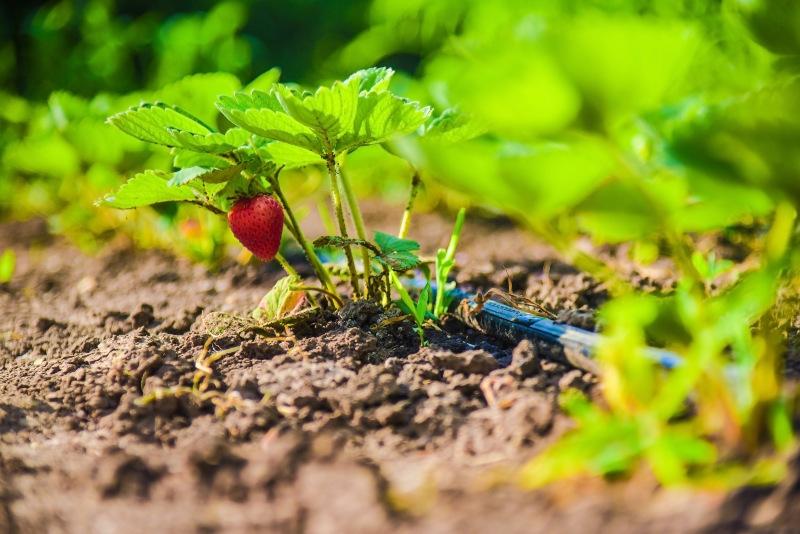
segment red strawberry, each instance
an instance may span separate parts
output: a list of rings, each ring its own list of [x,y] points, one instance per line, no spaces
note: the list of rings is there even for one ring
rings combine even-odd
[[[282,207],[273,197],[266,195],[260,195],[254,197],[241,199],[235,202],[228,215],[229,225],[235,237],[249,250],[256,256],[265,261],[273,259],[279,249],[284,218]]]

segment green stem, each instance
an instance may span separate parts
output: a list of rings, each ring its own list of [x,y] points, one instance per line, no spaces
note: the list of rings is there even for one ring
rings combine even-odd
[[[339,174],[335,155],[329,142],[326,147],[327,152],[324,156],[331,182],[331,193],[340,233],[341,237],[347,238],[349,237],[344,216],[339,187]],[[351,283],[355,297],[360,297],[361,293],[358,280],[358,276],[351,247],[345,244],[344,250],[347,260]]]
[[[305,237],[292,210],[289,205],[282,191],[277,177],[273,177],[271,181],[275,193],[278,197],[287,215],[289,224],[287,226],[295,239],[304,251],[307,258],[313,267],[318,278],[325,288],[332,293],[336,292],[335,286],[327,270],[323,265]],[[335,301],[333,301],[334,306],[338,307]]]
[[[417,170],[415,170],[412,178],[411,187],[408,200],[405,208],[403,214],[399,231],[398,232],[398,237],[405,239],[409,231],[412,212],[414,203],[421,183],[421,179]]]
[[[299,274],[288,262],[283,255],[278,252],[274,258],[282,267],[289,276],[300,280],[301,278]],[[319,303],[314,295],[308,292],[305,293],[308,295],[309,300],[313,306],[319,307]]]
[[[444,312],[445,287],[447,283],[447,277],[453,264],[453,262],[465,219],[466,209],[461,207],[457,215],[456,220],[445,255],[441,264],[437,253],[436,266],[437,289],[434,306],[434,314],[438,319]]]
[[[300,278],[298,273],[288,262],[282,254],[279,251],[274,258],[281,266],[287,274],[292,277]]]
[[[421,344],[425,343],[423,326],[424,322],[424,316],[418,316],[416,310],[416,305],[408,292],[402,284],[400,279],[395,272],[388,269],[390,278],[399,295],[401,300],[409,309],[416,324],[416,328]]]
[[[382,302],[383,306],[388,306],[391,301],[391,282],[389,273],[390,269],[385,268],[383,273],[384,283],[384,294]]]
[[[366,231],[361,211],[347,176],[340,168],[340,173],[341,181],[346,198],[353,220],[358,238],[364,241],[367,241]],[[363,247],[361,251],[364,273],[365,294],[368,299],[370,296],[370,286],[371,266],[369,251]]]

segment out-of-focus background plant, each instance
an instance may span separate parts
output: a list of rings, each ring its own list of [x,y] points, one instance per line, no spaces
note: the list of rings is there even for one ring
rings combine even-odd
[[[258,75],[278,66],[286,82],[320,83],[375,64],[395,68],[394,91],[455,114],[437,115],[439,121],[462,121],[465,141],[444,144],[433,136],[410,136],[394,143],[391,150],[411,160],[427,185],[421,205],[451,207],[466,203],[508,215],[559,251],[563,258],[606,284],[613,297],[600,314],[608,340],[600,352],[604,403],[596,404],[568,394],[563,405],[576,419],[575,431],[529,464],[520,476],[530,487],[582,472],[612,476],[646,464],[664,483],[700,482],[722,486],[773,480],[781,475],[783,457],[793,448],[796,395],[784,378],[784,364],[796,342],[798,267],[796,213],[800,197],[800,4],[786,0],[453,1],[293,2],[193,3],[192,13],[170,1],[146,8],[134,2],[66,1],[51,4],[6,6],[0,57],[0,152],[0,216],[7,218],[47,217],[53,231],[67,235],[88,250],[123,234],[143,246],[170,247],[212,265],[222,260],[230,238],[223,223],[192,208],[167,206],[123,214],[94,208],[92,202],[139,169],[171,166],[170,154],[128,139],[103,123],[106,116],[144,100],[168,100],[225,129],[225,122],[209,104],[218,95],[266,82]],[[360,192],[399,201],[414,170],[378,146],[355,153],[343,166]],[[609,260],[608,247],[627,250],[636,268],[666,264],[674,271],[674,286],[657,292],[641,290],[639,279]],[[686,358],[679,368],[666,374],[647,358],[645,344],[666,346]],[[297,174],[291,194],[316,199],[323,182],[314,168]]]

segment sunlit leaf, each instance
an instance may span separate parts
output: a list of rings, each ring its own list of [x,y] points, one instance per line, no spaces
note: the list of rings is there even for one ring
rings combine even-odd
[[[281,75],[281,69],[277,67],[273,67],[255,78],[248,84],[244,88],[245,91],[260,90],[265,91],[269,91],[275,83],[277,83]]]
[[[337,150],[342,151],[352,150],[358,147],[383,142],[393,137],[413,132],[423,124],[431,112],[430,108],[422,107],[417,103],[402,98],[387,92],[374,92],[364,94],[358,98],[358,109],[351,128],[344,132],[336,144]]]
[[[324,163],[320,155],[315,152],[290,144],[281,142],[273,142],[259,149],[264,158],[273,161],[276,165],[281,166],[287,169],[299,168],[309,165],[316,165]]]
[[[538,135],[557,133],[575,120],[580,109],[581,96],[558,63],[537,46],[513,41],[509,43],[504,39],[500,45],[493,45],[465,57],[461,55],[440,55],[428,68],[428,75],[432,82],[446,87],[447,105],[457,106],[494,131],[518,140],[528,140]]]
[[[292,291],[292,286],[297,285],[301,279],[295,276],[285,276],[276,282],[272,289],[263,297],[259,305],[253,312],[253,317],[260,320],[267,321],[273,321],[281,319],[294,309],[303,297],[303,292]]]
[[[184,168],[193,167],[220,168],[224,168],[230,165],[229,161],[222,157],[213,154],[183,149],[173,149],[174,153],[173,166],[180,169]]]
[[[421,248],[418,242],[401,238],[381,232],[375,232],[375,241],[381,252],[379,260],[386,264],[394,270],[401,272],[414,268],[420,264],[420,259],[413,253]]]
[[[275,85],[276,94],[287,113],[299,122],[311,129],[331,143],[343,131],[350,127],[355,117],[358,103],[359,78],[353,78],[345,82],[337,81],[330,87],[323,86],[312,94],[300,94],[283,85]]]
[[[195,179],[209,183],[219,183],[226,182],[239,175],[246,165],[242,164],[232,165],[222,168],[191,167],[183,169],[174,173],[168,182],[171,187],[184,185]]]
[[[360,70],[350,76],[345,82],[347,85],[352,79],[359,78],[359,84],[358,89],[360,93],[363,91],[370,92],[380,92],[388,90],[389,85],[394,74],[394,70],[386,67],[372,67]]]
[[[167,129],[171,128],[202,135],[213,131],[197,119],[181,109],[161,103],[148,104],[146,103],[109,117],[108,122],[132,136],[148,142],[170,146],[177,146],[177,142]]]
[[[277,111],[267,108],[252,108],[245,111],[222,107],[221,111],[231,122],[244,129],[268,139],[280,141],[313,151],[322,152],[322,146],[313,131],[282,111]]]
[[[110,207],[121,209],[128,209],[171,201],[183,201],[194,200],[196,196],[194,190],[190,187],[185,185],[177,186],[169,186],[166,177],[154,171],[147,171],[135,175],[119,188],[117,192],[104,198],[101,203]]]
[[[481,135],[486,132],[486,128],[478,123],[476,120],[463,113],[453,108],[449,108],[437,116],[430,119],[424,127],[423,134],[426,139],[440,141],[446,143],[453,143],[468,140]]]
[[[214,154],[223,154],[247,144],[249,140],[250,133],[240,128],[231,128],[223,134],[216,132],[200,134],[185,131],[172,128],[168,128],[169,134],[174,138],[178,145],[184,148],[200,152],[206,152]]]

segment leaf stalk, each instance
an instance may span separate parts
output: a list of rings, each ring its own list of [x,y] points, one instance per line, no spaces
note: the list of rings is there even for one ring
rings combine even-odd
[[[331,180],[331,194],[340,234],[344,239],[349,237],[346,225],[339,186],[339,172],[335,154],[329,142],[326,139],[326,152],[323,156],[326,162],[327,169]],[[345,244],[344,250],[347,260],[351,283],[354,293],[357,298],[361,296],[360,285],[351,247]]]
[[[314,269],[316,274],[320,281],[327,290],[332,293],[336,293],[336,288],[327,270],[321,262],[303,233],[291,208],[280,186],[277,174],[270,177],[270,182],[274,191],[281,203],[288,218],[288,222],[287,227],[303,250],[307,258]],[[338,308],[337,302],[332,300],[333,305]]]
[[[367,242],[367,238],[362,214],[349,180],[346,174],[340,169],[341,182],[352,217],[358,238]],[[362,248],[361,253],[364,272],[365,296],[370,299],[370,279],[371,275],[369,250]]]
[[[419,190],[419,187],[421,183],[421,179],[418,171],[416,169],[412,177],[411,186],[408,200],[403,213],[400,227],[398,233],[398,237],[405,239],[406,238],[410,228],[410,224],[414,203]]]

